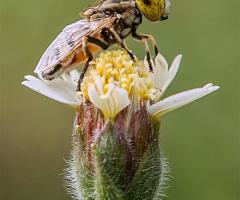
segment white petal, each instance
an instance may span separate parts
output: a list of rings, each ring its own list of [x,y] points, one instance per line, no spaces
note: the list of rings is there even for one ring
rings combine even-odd
[[[77,80],[78,80],[80,76],[80,74],[78,70],[76,69],[74,69],[70,71],[68,75],[68,73],[65,73],[61,74],[61,78],[66,81],[75,85],[76,87],[77,85],[76,79]]]
[[[101,79],[100,76],[97,76],[96,81],[96,85],[97,89],[102,96],[103,93],[103,84]]]
[[[69,72],[69,73],[72,80],[72,82],[74,82],[77,86],[77,82],[76,84],[75,80],[78,80],[80,76],[80,74],[78,70],[76,69],[74,69]]]
[[[72,83],[64,80],[60,78],[58,78],[50,82],[45,82],[33,76],[29,75],[25,76],[26,81],[23,81],[22,84],[31,89],[50,98],[65,104],[75,106],[79,106],[81,103],[80,99],[77,98],[76,93],[76,86]]]
[[[72,82],[72,80],[70,76],[66,73],[62,73],[61,76],[61,77],[64,81],[71,82]],[[44,80],[43,79],[43,81],[44,81]],[[54,80],[53,79],[53,81],[54,81]],[[51,85],[51,82],[50,83]]]
[[[168,64],[164,57],[159,53],[158,53],[155,60],[155,64],[154,79],[155,86],[162,91],[162,87],[165,83],[168,77]]]
[[[149,112],[154,119],[157,119],[168,112],[178,108],[187,104],[208,94],[220,88],[218,87],[220,86],[214,86],[211,83],[206,85],[202,88],[198,88],[190,90],[173,95],[164,99],[159,102],[147,107],[148,112]]]
[[[164,92],[167,88],[174,78],[179,68],[182,57],[181,53],[180,55],[177,56],[174,60],[168,72],[167,78],[165,83],[163,85],[161,89],[162,93],[164,93]]]
[[[99,79],[97,77],[96,83],[93,87],[93,85],[88,88],[88,95],[90,99],[91,102],[100,109],[101,109],[106,119],[107,118],[115,118],[118,113],[130,104],[130,99],[129,101],[128,93],[125,89],[121,88],[115,84],[113,83],[108,85],[106,94],[103,94],[103,90],[102,83],[101,84],[97,84]]]

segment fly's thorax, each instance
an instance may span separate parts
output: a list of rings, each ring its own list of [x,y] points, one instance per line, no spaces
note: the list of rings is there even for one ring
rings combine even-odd
[[[121,13],[128,9],[129,8],[134,8],[135,6],[135,1],[133,0],[102,0],[104,1],[100,1],[96,4],[85,9],[81,14],[81,16],[86,17],[91,17],[96,14],[101,13],[99,14],[105,13],[103,14],[109,15],[113,13],[114,12]]]
[[[103,18],[107,16],[115,15],[118,18],[113,26],[114,29],[122,39],[127,37],[131,32],[134,25],[134,31],[138,27],[142,20],[142,15],[137,6],[134,0],[104,0],[99,2],[99,3],[87,8],[87,9],[83,11],[81,15],[88,18],[88,19],[93,20],[97,18]],[[110,42],[108,43],[114,43],[112,42],[108,41]]]
[[[97,18],[104,18],[107,16],[113,16],[113,15],[117,17],[117,19],[113,25],[112,26],[112,27],[115,31],[122,39],[126,38],[130,33],[131,35],[132,30],[136,30],[141,23],[142,21],[142,15],[137,6],[134,0],[104,0],[99,2],[99,3],[87,8],[85,11],[83,11],[81,15],[88,18],[88,19],[93,20]],[[110,35],[105,29],[103,29],[102,34],[104,37],[106,42],[111,45],[117,43],[116,39],[111,37],[111,33]]]
[[[142,21],[142,16],[140,12],[136,9],[135,8],[131,8],[122,13],[120,18],[119,19],[113,26],[114,29],[119,36],[123,39],[129,36],[132,32],[132,30],[136,30]]]
[[[98,8],[100,10],[115,12],[123,12],[127,9],[133,7],[135,7],[135,1],[133,0],[106,0],[101,2],[95,7]]]

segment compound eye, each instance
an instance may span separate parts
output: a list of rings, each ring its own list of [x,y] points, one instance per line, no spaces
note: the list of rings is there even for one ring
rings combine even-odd
[[[155,21],[161,18],[162,15],[164,11],[165,4],[164,0],[135,0],[136,3],[139,9],[146,18],[151,21]]]

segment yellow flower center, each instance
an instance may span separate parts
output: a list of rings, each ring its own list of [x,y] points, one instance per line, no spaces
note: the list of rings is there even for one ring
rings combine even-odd
[[[125,89],[128,93],[130,99],[134,98],[142,101],[147,100],[154,97],[154,93],[156,90],[152,78],[148,77],[148,69],[144,65],[143,61],[139,61],[135,58],[136,61],[132,61],[129,55],[125,52],[121,50],[114,50],[110,51],[104,51],[100,53],[100,54],[94,61],[90,62],[90,65],[84,77],[83,82],[81,86],[82,92],[85,97],[89,99],[88,94],[88,90],[89,86],[94,85],[98,76],[100,76],[103,84],[103,91],[105,95],[107,93],[109,84],[114,83],[118,85],[121,88]]]

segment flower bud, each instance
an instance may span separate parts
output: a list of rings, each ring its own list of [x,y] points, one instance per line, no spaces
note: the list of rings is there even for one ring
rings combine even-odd
[[[138,110],[131,113],[126,109],[120,112],[114,120],[110,119],[105,119],[102,113],[97,109],[88,100],[81,105],[75,120],[75,127],[73,135],[73,145],[72,158],[68,172],[69,186],[73,187],[71,192],[75,195],[76,199],[87,199],[90,195],[94,199],[154,199],[161,188],[158,186],[163,185],[164,176],[163,172],[168,171],[162,168],[166,166],[165,161],[161,159],[159,139],[159,132],[160,124],[158,121],[152,122],[150,116],[145,107],[142,107]]]
[[[167,165],[161,159],[159,137],[160,122],[157,120],[152,120],[146,105],[147,93],[152,90],[153,83],[148,79],[145,67],[141,62],[134,65],[130,58],[124,59],[127,55],[120,51],[109,54],[108,63],[97,62],[93,65],[105,67],[111,65],[108,69],[100,69],[101,72],[112,71],[115,75],[114,82],[110,80],[112,76],[109,78],[103,73],[101,78],[99,73],[91,71],[83,84],[83,93],[84,97],[75,120],[75,129],[73,135],[73,150],[68,173],[69,185],[73,186],[72,191],[77,199],[86,199],[90,196],[94,199],[155,199],[162,189],[158,186],[163,185],[163,171],[168,171],[162,168]],[[116,80],[121,80],[124,76],[124,88],[119,87],[120,83],[116,83]],[[115,71],[114,66],[120,67]],[[128,97],[133,97],[131,102]],[[135,84],[130,86],[133,80]],[[121,74],[122,69],[126,70]],[[148,86],[144,84],[148,81]],[[127,70],[123,65],[127,66]]]

